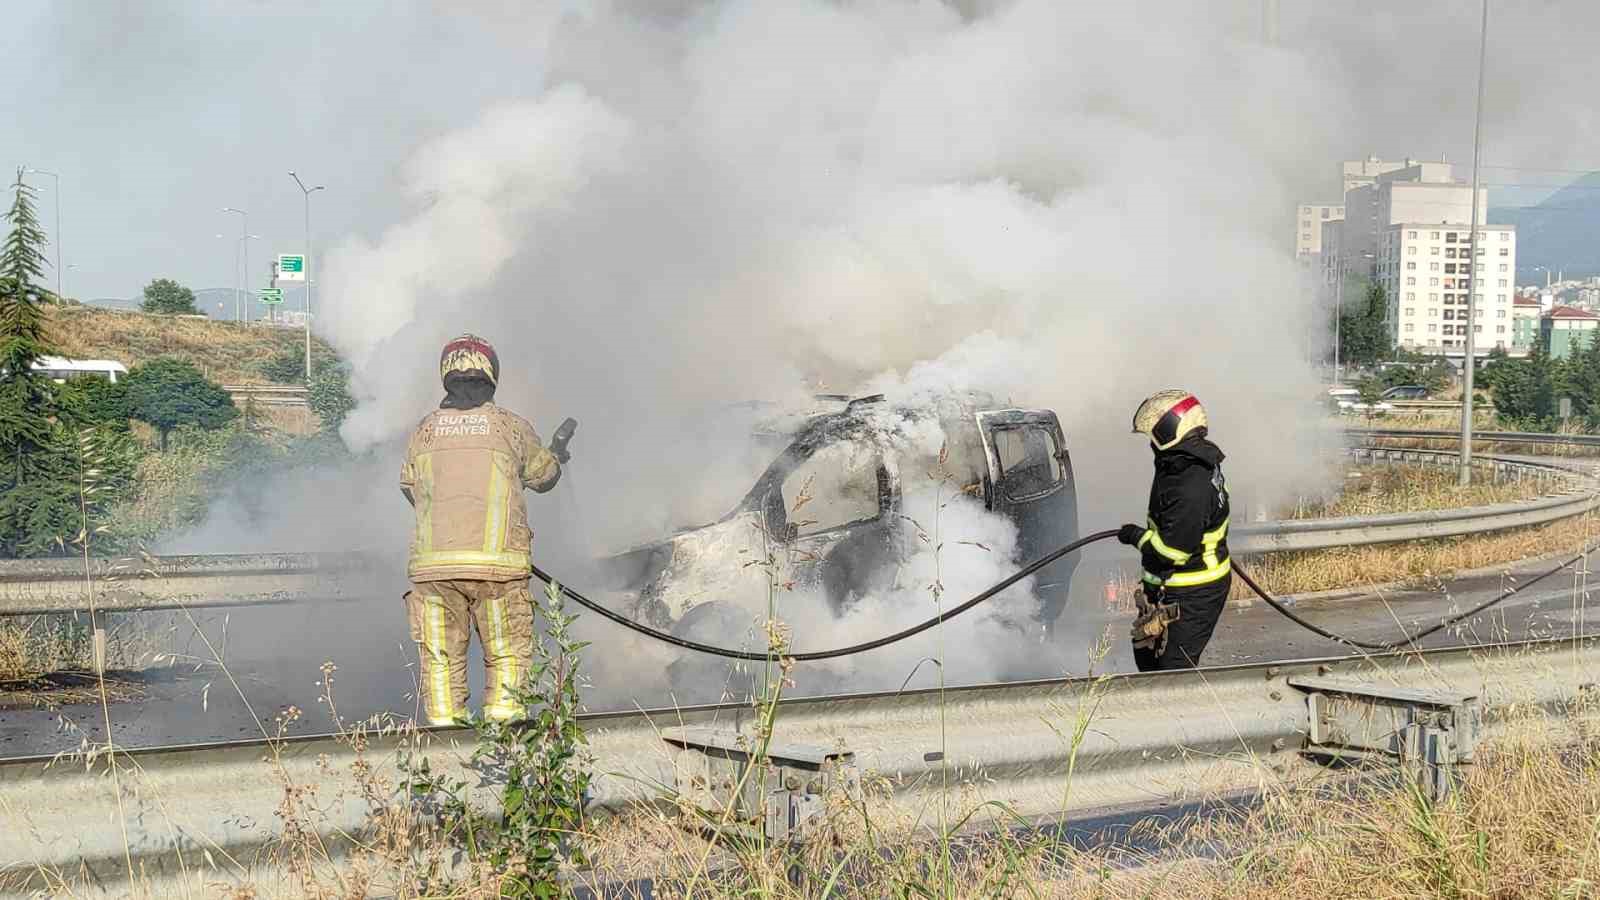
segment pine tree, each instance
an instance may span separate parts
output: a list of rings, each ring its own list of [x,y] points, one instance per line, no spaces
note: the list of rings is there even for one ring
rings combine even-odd
[[[50,351],[45,332],[44,308],[51,294],[36,283],[43,275],[46,264],[42,248],[46,242],[34,208],[33,189],[25,183],[20,169],[13,188],[13,203],[4,218],[9,230],[0,250],[0,468],[0,486],[9,487],[26,480],[30,467],[29,457],[50,441],[50,383],[32,370],[33,362]]]
[[[31,364],[40,356],[49,353],[45,332],[44,306],[52,298],[48,290],[39,286],[47,263],[42,249],[47,241],[34,209],[34,190],[23,181],[23,171],[19,169],[13,189],[13,202],[5,217],[9,232],[0,248],[0,368],[9,373],[19,373],[26,378],[32,378]]]
[[[1526,358],[1519,360],[1509,360],[1497,365],[1495,380],[1495,404],[1497,412],[1506,419],[1517,423],[1520,428],[1538,430],[1547,426],[1554,410],[1553,364],[1541,346],[1536,345]]]
[[[61,427],[54,420],[54,385],[31,368],[38,358],[51,352],[45,333],[45,307],[52,295],[38,284],[46,264],[42,249],[46,242],[34,209],[33,192],[19,172],[12,187],[13,201],[4,219],[9,231],[0,247],[0,556],[46,553],[72,500],[60,486],[68,473],[63,466]]]

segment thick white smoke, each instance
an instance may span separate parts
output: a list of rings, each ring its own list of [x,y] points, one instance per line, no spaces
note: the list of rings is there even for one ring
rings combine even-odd
[[[542,24],[526,39],[544,49],[544,89],[485,109],[474,124],[423,143],[404,172],[415,213],[371,240],[351,239],[327,260],[325,332],[355,363],[360,406],[343,431],[353,448],[393,448],[438,398],[437,347],[462,329],[488,336],[502,356],[500,401],[548,432],[567,414],[582,420],[568,486],[530,503],[543,547],[574,535],[591,550],[616,549],[727,512],[763,463],[717,412],[748,401],[794,402],[810,393],[984,389],[1011,403],[1057,410],[1075,456],[1084,531],[1142,519],[1149,455],[1127,426],[1133,407],[1150,391],[1182,385],[1206,401],[1242,514],[1319,477],[1307,339],[1320,333],[1286,245],[1285,214],[1297,200],[1289,173],[1335,160],[1308,110],[1331,99],[1305,57],[1260,47],[1251,31],[1229,32],[1205,9],[1157,2],[1086,11],[1047,0],[1023,0],[977,14],[936,3],[705,3],[674,14],[609,3]],[[903,571],[898,590],[836,621],[794,605],[795,645],[806,649],[872,636],[929,614],[930,556],[921,554]],[[1015,545],[1002,522],[960,503],[947,508],[943,584],[956,603],[1012,570]],[[1008,637],[976,617],[960,626],[968,680],[1005,674],[999,661],[1019,656]],[[878,682],[914,664],[926,641],[879,658]],[[397,496],[377,497],[392,509],[397,545],[410,514]]]
[[[1084,13],[1052,2],[1020,2],[974,17],[937,3],[703,4],[682,15],[647,15],[608,5],[555,22],[537,38],[548,49],[546,91],[486,110],[476,124],[423,145],[406,174],[418,211],[376,240],[346,243],[328,260],[329,336],[357,361],[362,405],[344,431],[356,448],[399,439],[436,398],[436,347],[462,328],[485,334],[499,346],[506,375],[500,398],[547,430],[569,413],[584,421],[578,444],[588,527],[609,544],[675,519],[668,509],[708,474],[702,450],[671,431],[689,412],[747,400],[780,400],[811,388],[849,391],[880,375],[933,365],[952,386],[986,387],[1018,403],[1056,408],[1096,482],[1123,487],[1087,500],[1086,517],[1135,518],[1144,463],[1125,423],[1140,397],[1163,386],[1189,386],[1207,402],[1242,495],[1264,502],[1308,471],[1311,443],[1303,427],[1314,384],[1305,364],[1309,309],[1284,248],[1281,214],[1293,204],[1283,173],[1305,162],[1320,137],[1302,110],[1321,99],[1319,80],[1300,59],[1221,31],[1207,11],[1160,4]]]

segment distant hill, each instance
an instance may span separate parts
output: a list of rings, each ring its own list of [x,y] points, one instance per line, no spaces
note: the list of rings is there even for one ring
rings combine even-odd
[[[193,290],[196,296],[196,305],[200,312],[218,320],[232,320],[234,316],[235,292],[234,288],[201,288]],[[130,298],[98,298],[80,299],[79,302],[89,306],[125,310],[139,310],[143,299],[141,295]]]
[[[1544,272],[1535,272],[1535,267],[1542,267],[1571,276],[1600,274],[1600,172],[1593,172],[1578,179],[1534,206],[1497,209],[1490,207],[1488,222],[1514,225],[1518,228],[1517,245],[1518,281],[1522,283],[1543,282]]]

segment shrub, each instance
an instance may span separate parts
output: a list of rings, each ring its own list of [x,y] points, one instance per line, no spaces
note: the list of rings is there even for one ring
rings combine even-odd
[[[132,416],[148,423],[159,431],[162,451],[167,449],[169,435],[173,429],[183,425],[193,425],[210,430],[221,428],[239,415],[230,396],[218,385],[206,379],[192,363],[174,358],[159,358],[133,368],[126,380]]]

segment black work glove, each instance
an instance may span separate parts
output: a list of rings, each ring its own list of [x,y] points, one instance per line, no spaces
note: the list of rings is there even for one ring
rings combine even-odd
[[[561,464],[565,465],[570,459],[570,454],[568,450],[568,445],[576,430],[578,424],[576,420],[570,417],[564,420],[552,437],[549,449]]]
[[[1119,542],[1126,545],[1133,546],[1137,546],[1139,542],[1145,533],[1146,528],[1133,524],[1124,524],[1119,530],[1117,536]]]

